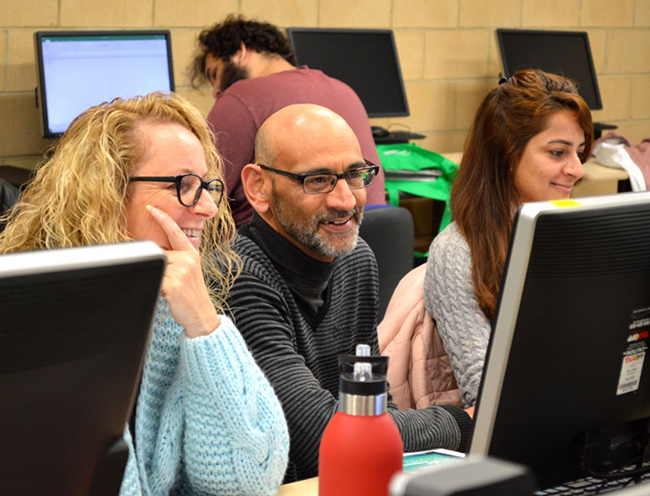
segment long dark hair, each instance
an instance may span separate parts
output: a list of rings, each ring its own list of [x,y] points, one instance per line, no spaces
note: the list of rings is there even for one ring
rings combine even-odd
[[[589,156],[593,141],[593,131],[591,114],[585,101],[579,96],[575,85],[568,79],[538,70],[528,69],[516,73],[487,95],[479,107],[465,145],[459,173],[452,190],[451,205],[454,218],[469,245],[472,256],[472,277],[474,289],[481,308],[489,320],[493,318],[513,220],[513,214],[518,204],[518,197],[514,182],[514,173],[529,140],[544,130],[550,116],[558,112],[567,110],[575,114],[579,125],[585,134],[584,158]]]

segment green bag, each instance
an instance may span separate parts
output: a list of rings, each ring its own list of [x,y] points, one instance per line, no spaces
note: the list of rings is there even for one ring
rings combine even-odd
[[[377,145],[379,155],[385,174],[385,186],[388,193],[390,204],[397,206],[399,202],[399,193],[401,192],[445,202],[445,208],[439,229],[440,233],[451,221],[450,197],[452,185],[459,169],[457,164],[437,153],[424,149],[413,143]]]

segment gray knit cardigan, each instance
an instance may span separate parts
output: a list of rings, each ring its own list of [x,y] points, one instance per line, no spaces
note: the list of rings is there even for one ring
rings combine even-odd
[[[465,407],[473,406],[476,402],[491,329],[490,323],[480,308],[474,291],[471,274],[471,254],[470,249],[457,224],[453,222],[433,240],[430,248],[424,285],[424,296],[427,309],[436,322],[439,333],[449,357],[461,394],[461,398]]]

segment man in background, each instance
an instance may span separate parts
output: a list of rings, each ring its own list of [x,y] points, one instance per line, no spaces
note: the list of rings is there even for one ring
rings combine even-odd
[[[240,176],[244,165],[254,162],[254,143],[257,130],[269,116],[288,105],[300,103],[312,103],[328,108],[341,116],[353,130],[360,144],[363,157],[380,166],[379,159],[364,106],[354,91],[344,83],[305,66],[297,67],[295,56],[287,38],[273,25],[232,16],[202,32],[199,37],[199,52],[194,61],[192,82],[194,86],[207,79],[213,89],[213,95],[217,100],[208,117],[216,136],[216,145],[224,161],[224,174],[233,216],[238,227],[251,219],[252,210],[245,196]],[[384,176],[381,168],[368,192],[367,204],[385,204]]]
[[[256,162],[245,166],[242,173],[243,188],[254,211],[251,222],[239,229],[234,248],[242,260],[242,272],[234,283],[227,301],[238,328],[281,402],[290,431],[290,460],[284,482],[312,477],[317,474],[320,441],[325,427],[338,408],[339,369],[337,359],[340,354],[354,354],[356,344],[369,344],[375,356],[379,354],[376,319],[378,302],[378,269],[372,250],[358,235],[365,205],[367,188],[371,187],[378,168],[364,159],[357,139],[345,120],[328,109],[310,104],[285,106],[262,124],[255,143]],[[432,406],[424,409],[399,411],[391,402],[387,409],[401,433],[405,451],[419,451],[436,448],[465,450],[471,425],[469,414],[454,406]]]

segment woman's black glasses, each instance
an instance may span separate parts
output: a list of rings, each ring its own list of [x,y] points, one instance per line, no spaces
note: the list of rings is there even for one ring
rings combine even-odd
[[[222,198],[224,189],[223,182],[219,179],[215,179],[204,181],[200,176],[190,173],[174,176],[138,176],[130,178],[130,181],[157,182],[162,182],[175,183],[179,202],[186,207],[192,207],[199,201],[203,188],[208,192],[216,205],[218,206]]]

